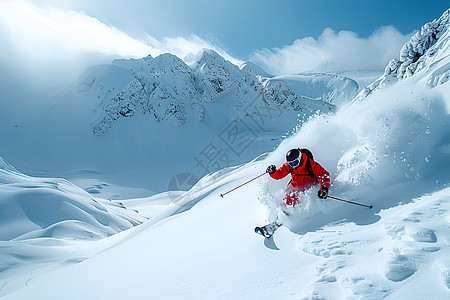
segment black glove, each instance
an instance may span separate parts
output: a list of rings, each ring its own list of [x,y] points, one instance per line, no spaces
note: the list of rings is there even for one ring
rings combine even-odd
[[[267,167],[266,172],[267,173],[269,173],[271,175],[275,173],[276,171],[276,167],[275,165],[271,165]]]
[[[322,187],[318,192],[318,197],[322,199],[326,199],[328,196],[328,188],[326,187]]]

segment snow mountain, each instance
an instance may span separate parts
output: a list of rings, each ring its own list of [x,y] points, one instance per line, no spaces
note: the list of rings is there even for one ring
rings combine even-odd
[[[116,60],[109,64],[90,67],[75,85],[40,94],[39,89],[7,89],[15,84],[3,80],[5,102],[0,113],[0,126],[6,130],[0,131],[0,155],[28,176],[64,177],[88,191],[100,192],[104,197],[129,198],[130,189],[134,189],[133,196],[144,196],[178,188],[169,186],[177,175],[191,174],[198,179],[206,174],[251,160],[257,155],[272,150],[303,121],[317,114],[333,113],[340,106],[350,101],[359,90],[359,86],[350,78],[329,74],[298,74],[287,77],[271,75],[249,61],[239,68],[212,50],[205,50],[181,59],[171,54],[127,60]],[[159,168],[155,161],[163,162],[175,157],[178,161],[169,168]],[[113,192],[106,192],[117,186],[127,188],[126,196]],[[28,83],[17,77],[20,87]],[[71,153],[69,160],[66,153]]]
[[[168,121],[179,127],[185,124],[187,118],[194,118],[201,121],[204,117],[204,110],[202,103],[214,101],[222,93],[233,87],[236,99],[256,88],[256,78],[252,80],[236,66],[227,61],[215,52],[211,50],[205,50],[199,60],[190,67],[179,58],[171,54],[164,54],[154,58],[150,56],[139,60],[115,60],[100,77],[97,72],[90,73],[80,84],[81,89],[88,90],[94,89],[94,93],[103,100],[100,104],[99,121],[92,124],[94,134],[102,134],[110,128],[115,120],[124,117],[131,117],[137,113],[148,114],[157,122]]]
[[[214,51],[205,49],[194,61],[191,56],[189,65],[179,58],[171,54],[164,54],[155,58],[148,56],[142,59],[116,60],[110,65],[94,67],[87,71],[80,83],[78,89],[83,97],[101,99],[96,110],[96,117],[92,124],[92,132],[97,135],[103,134],[111,128],[116,120],[141,114],[148,115],[157,122],[168,122],[180,128],[190,119],[203,121],[208,104],[215,101],[224,96],[236,115],[261,94],[265,102],[274,103],[284,110],[293,110],[308,116],[313,115],[319,108],[323,111],[334,111],[335,107],[351,100],[358,90],[358,86],[353,80],[335,75],[318,74],[304,75],[294,75],[288,78],[271,76],[255,65],[248,62],[241,68],[227,61]]]

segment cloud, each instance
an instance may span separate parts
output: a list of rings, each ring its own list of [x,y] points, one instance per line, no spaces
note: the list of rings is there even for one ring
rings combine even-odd
[[[281,48],[265,49],[254,52],[251,56],[250,60],[264,68],[270,73],[275,74],[291,74],[303,72],[326,72],[343,71],[366,70],[383,70],[386,64],[393,58],[398,56],[400,50],[404,43],[408,41],[412,34],[404,35],[391,26],[379,28],[371,35],[367,38],[359,38],[355,32],[345,31],[336,32],[330,28],[326,28],[317,39],[310,37],[295,40],[293,44]]]
[[[109,60],[113,57],[142,57],[156,50],[144,43],[132,38],[115,28],[104,24],[98,20],[82,13],[71,11],[64,11],[53,8],[40,8],[21,0],[5,1],[0,4],[0,40],[3,45],[8,45],[0,49],[0,58],[4,65],[13,66],[26,73],[35,72],[48,75],[54,72],[53,77],[58,78],[63,71],[67,76],[79,71],[95,61]]]
[[[62,10],[51,7],[39,7],[22,0],[11,0],[0,2],[0,64],[23,74],[30,75],[35,79],[50,81],[55,84],[72,81],[89,66],[95,64],[109,63],[115,58],[141,58],[150,54],[154,57],[166,52],[174,53],[182,58],[190,52],[196,52],[204,48],[212,48],[227,56],[226,52],[212,44],[194,35],[188,38],[165,38],[161,42],[147,35],[147,40],[138,40],[112,26],[108,26],[97,19],[89,16],[84,13],[70,10]]]

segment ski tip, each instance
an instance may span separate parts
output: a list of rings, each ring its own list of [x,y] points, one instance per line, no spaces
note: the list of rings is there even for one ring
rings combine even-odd
[[[262,227],[255,227],[254,232],[264,237],[266,237],[262,229],[260,228]]]
[[[223,198],[223,194],[220,194],[220,197]]]

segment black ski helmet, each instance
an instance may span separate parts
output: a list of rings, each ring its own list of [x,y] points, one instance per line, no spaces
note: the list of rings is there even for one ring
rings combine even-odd
[[[286,155],[286,160],[288,163],[290,167],[295,168],[302,164],[302,154],[300,150],[301,149],[295,148],[290,150],[289,150]]]
[[[301,154],[300,150],[298,148],[294,148],[294,149],[289,150],[286,155],[286,160],[287,162],[291,162],[299,158]]]

